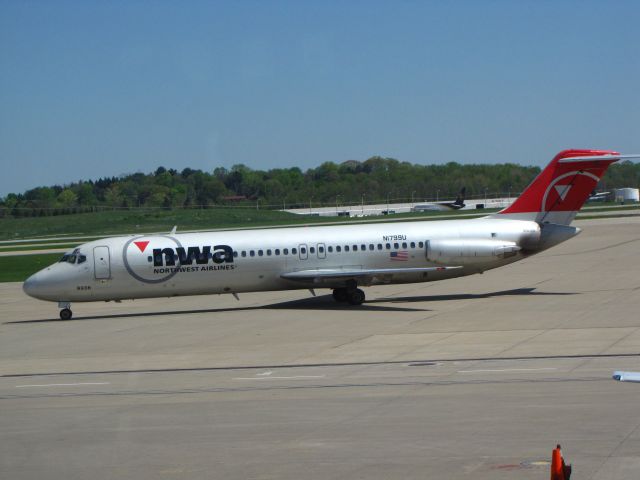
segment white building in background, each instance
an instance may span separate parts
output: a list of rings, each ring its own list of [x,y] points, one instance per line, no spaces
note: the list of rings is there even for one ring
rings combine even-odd
[[[615,190],[615,201],[617,202],[632,203],[636,203],[640,202],[640,190],[637,188],[621,188]]]

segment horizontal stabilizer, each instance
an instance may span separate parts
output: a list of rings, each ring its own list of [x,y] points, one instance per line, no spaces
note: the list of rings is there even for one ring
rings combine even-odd
[[[640,154],[632,154],[618,155],[610,154],[612,155],[588,156],[581,156],[564,158],[560,159],[558,163],[570,163],[586,161],[615,161],[640,158]]]

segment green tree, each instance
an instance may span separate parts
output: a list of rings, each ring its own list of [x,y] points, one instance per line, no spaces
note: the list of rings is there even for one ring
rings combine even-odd
[[[58,204],[63,208],[70,208],[76,206],[78,198],[77,196],[71,189],[67,188],[60,193],[57,198]]]

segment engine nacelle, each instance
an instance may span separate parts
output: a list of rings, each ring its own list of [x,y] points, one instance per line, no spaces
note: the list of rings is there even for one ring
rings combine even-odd
[[[490,263],[495,260],[508,258],[516,255],[522,249],[516,243],[502,240],[480,239],[445,239],[441,240],[431,240],[427,242],[427,260],[439,264],[452,266],[457,265],[477,265]]]

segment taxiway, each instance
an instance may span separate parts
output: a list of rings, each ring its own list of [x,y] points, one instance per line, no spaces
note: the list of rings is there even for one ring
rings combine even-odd
[[[578,221],[583,234],[536,257],[480,275],[436,283],[367,288],[367,303],[359,308],[335,304],[328,294],[311,297],[308,291],[246,294],[238,302],[231,296],[192,297],[115,303],[75,304],[73,321],[58,321],[56,306],[25,297],[19,283],[0,284],[0,477],[13,479],[148,478],[188,479],[339,478],[545,479],[552,448],[559,442],[578,479],[624,479],[640,477],[640,386],[611,380],[613,370],[640,370],[640,218],[615,218]]]

